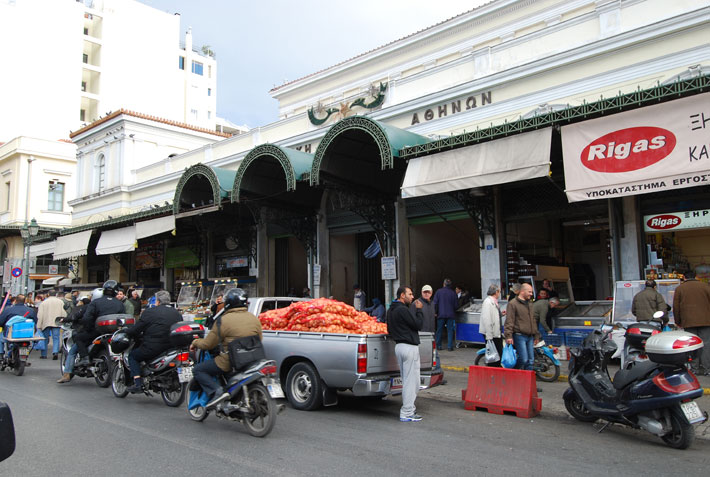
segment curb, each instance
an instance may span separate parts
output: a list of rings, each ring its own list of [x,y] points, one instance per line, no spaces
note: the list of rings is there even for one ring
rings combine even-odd
[[[441,365],[441,368],[445,370],[459,372],[468,373],[468,367],[460,366],[453,366]],[[568,381],[568,375],[560,375],[557,381],[564,382]],[[710,388],[703,387],[703,395],[710,395]]]

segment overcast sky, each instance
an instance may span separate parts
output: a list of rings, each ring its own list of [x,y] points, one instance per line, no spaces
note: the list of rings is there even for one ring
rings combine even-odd
[[[236,0],[139,0],[162,11],[181,14],[181,28],[183,35],[188,27],[192,27],[194,48],[209,44],[215,53],[218,65],[217,85],[218,91],[217,115],[238,124],[245,124],[252,128],[277,121],[277,103],[267,92],[273,87],[320,70],[469,10],[487,2],[483,0],[359,0],[353,1],[331,0],[269,0],[257,2]]]

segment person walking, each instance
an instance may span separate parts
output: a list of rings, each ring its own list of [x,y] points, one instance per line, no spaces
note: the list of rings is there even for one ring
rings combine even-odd
[[[421,296],[415,300],[409,306],[411,312],[415,314],[417,309],[416,302],[420,302],[422,306],[421,310],[423,315],[423,324],[420,331],[435,333],[436,329],[436,317],[434,305],[432,300],[433,288],[429,285],[424,285],[421,290]]]
[[[481,309],[480,326],[480,333],[484,335],[486,340],[492,340],[498,352],[499,360],[486,365],[493,367],[501,367],[500,358],[503,350],[502,341],[502,318],[503,314],[498,303],[501,291],[497,285],[493,284],[488,287],[487,296],[483,302]]]
[[[133,315],[133,303],[128,299],[123,291],[124,290],[119,289],[116,294],[116,299],[123,303],[125,311],[126,314]]]
[[[134,289],[130,290],[128,295],[129,299],[133,305],[133,314],[135,317],[139,317],[141,313],[141,309],[142,305],[140,297],[138,291]]]
[[[53,360],[57,360],[60,347],[60,328],[56,326],[55,321],[57,317],[65,318],[67,314],[64,301],[56,296],[57,291],[50,291],[47,298],[40,303],[37,314],[38,318],[38,322],[37,326],[47,341],[45,348],[41,350],[40,359],[47,359],[47,348],[49,344],[49,337],[52,340]]]
[[[522,283],[517,297],[510,302],[507,307],[507,315],[504,329],[505,333],[506,343],[514,345],[518,358],[516,365],[516,369],[533,370],[534,356],[534,345],[538,342],[540,337],[534,317],[533,312],[533,306],[530,300],[533,294],[533,290],[531,285],[527,283]]]
[[[668,312],[670,308],[666,303],[662,295],[657,290],[657,285],[655,280],[645,280],[645,289],[635,295],[632,302],[632,314],[636,317],[637,321],[652,321],[654,313],[658,311]]]
[[[438,350],[442,350],[442,338],[444,326],[446,326],[447,331],[448,351],[454,351],[453,345],[455,322],[455,313],[458,306],[458,298],[456,293],[452,287],[452,279],[446,278],[443,283],[443,287],[436,291],[433,302],[435,307],[437,320],[437,326],[435,338]]]
[[[547,321],[547,316],[550,309],[548,290],[544,288],[539,291],[538,299],[533,304],[533,314],[536,322],[547,334],[552,333],[552,330]]]
[[[696,335],[701,338],[706,345],[696,352],[696,357],[693,361],[693,366],[697,374],[706,376],[710,375],[710,345],[706,344],[710,342],[710,285],[696,279],[695,271],[690,271],[685,274],[686,280],[677,287],[674,294],[673,307],[675,324]]]
[[[397,298],[390,307],[387,314],[388,333],[395,342],[395,351],[402,379],[402,405],[400,411],[400,422],[412,422],[421,421],[422,417],[416,413],[415,401],[420,385],[420,373],[419,332],[423,325],[422,302],[415,302],[416,315],[412,314],[408,307],[414,299],[411,288],[406,286],[400,286],[396,293]]]

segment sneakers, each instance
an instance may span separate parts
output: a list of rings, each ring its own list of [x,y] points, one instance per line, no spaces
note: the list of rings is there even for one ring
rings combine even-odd
[[[53,353],[52,361],[53,360],[58,360],[58,355],[57,353]]]
[[[72,375],[69,373],[64,373],[60,379],[56,381],[58,382],[56,383],[66,383],[72,380]]]
[[[417,414],[412,414],[414,415],[404,417],[400,417],[400,421],[403,422],[418,422],[422,420],[422,416],[421,416]]]
[[[41,354],[40,359],[47,359],[47,358],[46,354],[45,356],[42,356]]]

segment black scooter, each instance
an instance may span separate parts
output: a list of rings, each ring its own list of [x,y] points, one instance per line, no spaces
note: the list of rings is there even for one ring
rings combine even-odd
[[[597,329],[586,338],[581,348],[571,349],[569,381],[570,386],[563,395],[567,411],[576,419],[583,422],[594,422],[599,419],[607,421],[600,432],[613,422],[645,430],[660,437],[670,447],[684,449],[690,446],[694,437],[694,425],[706,421],[708,417],[693,400],[703,396],[703,390],[697,379],[684,365],[692,351],[702,346],[702,341],[692,334],[679,331],[664,332],[653,337],[655,348],[663,354],[649,352],[649,339],[646,350],[651,360],[637,363],[630,369],[620,369],[611,381],[606,365],[618,347],[609,337],[613,327]]]

